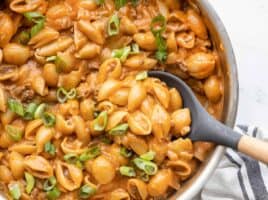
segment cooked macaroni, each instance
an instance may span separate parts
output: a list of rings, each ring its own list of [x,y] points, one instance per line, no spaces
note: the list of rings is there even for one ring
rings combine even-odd
[[[223,102],[223,77],[206,27],[198,10],[191,1],[177,0],[29,0],[5,0],[0,11],[0,130],[0,190],[7,199],[24,200],[53,199],[131,200],[166,199],[194,174],[201,162],[205,160],[213,145],[209,143],[193,142],[187,137],[191,129],[191,111],[183,106],[183,101],[180,92],[155,78],[148,77],[147,70],[166,70],[182,78],[194,91],[207,110],[217,118],[220,119]]]

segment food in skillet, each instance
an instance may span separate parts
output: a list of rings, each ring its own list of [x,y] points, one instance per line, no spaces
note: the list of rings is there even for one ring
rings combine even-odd
[[[170,194],[179,189],[181,184],[193,175],[212,147],[209,143],[193,142],[187,138],[191,123],[190,109],[184,108],[180,92],[173,88],[169,88],[161,81],[147,76],[147,70],[158,69],[167,70],[183,78],[192,88],[208,111],[216,117],[220,119],[223,101],[222,76],[221,69],[216,64],[217,56],[214,51],[205,26],[195,6],[187,1],[168,0],[164,1],[158,0],[64,0],[7,0],[0,13],[0,118],[1,122],[0,143],[0,174],[1,190],[8,199],[96,199],[122,200],[135,199],[139,200],[154,199],[167,199]]]

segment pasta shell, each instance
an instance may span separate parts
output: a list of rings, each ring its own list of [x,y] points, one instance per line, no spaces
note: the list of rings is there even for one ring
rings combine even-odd
[[[154,92],[154,94],[162,105],[163,105],[165,109],[167,109],[169,105],[170,99],[169,91],[168,91],[167,87],[165,87],[159,83],[153,83],[152,88]]]
[[[103,83],[108,78],[117,79],[121,76],[122,70],[120,59],[116,58],[112,58],[108,59],[102,63],[99,69],[98,76],[98,81],[99,83]]]
[[[188,24],[193,32],[199,37],[204,40],[208,38],[208,35],[206,27],[202,19],[193,9],[189,9],[187,12],[186,17],[187,15],[187,20]]]
[[[128,133],[126,137],[126,140],[125,145],[130,147],[136,154],[141,155],[147,152],[148,152],[148,145],[145,141],[145,140],[140,137],[133,135],[135,134]]]
[[[73,119],[75,126],[75,132],[78,139],[79,140],[85,144],[87,144],[90,140],[90,134],[87,128],[86,127],[86,126],[85,122],[82,117],[78,116],[74,116]]]
[[[0,30],[1,34],[0,43],[0,47],[2,47],[2,48],[7,44],[8,44],[11,39],[13,35],[15,30],[14,30],[15,28],[11,18],[10,17],[10,16],[1,11],[0,14]]]
[[[37,0],[33,2],[30,3],[24,0],[15,0],[10,3],[10,9],[15,12],[19,13],[23,13],[27,12],[32,11],[38,8],[38,6],[42,4],[42,0]]]
[[[29,58],[30,56],[30,50],[28,47],[15,43],[10,43],[6,45],[5,46],[3,49],[3,57],[5,62],[9,64],[20,65],[24,64]]]
[[[134,41],[143,49],[150,51],[153,51],[157,49],[156,42],[155,38],[152,32],[150,31],[151,32],[141,33],[136,33],[133,37]]]
[[[193,48],[195,45],[195,36],[193,32],[188,33],[182,32],[183,33],[179,33],[176,37],[176,41],[178,45],[179,46],[184,48],[189,49]]]
[[[38,130],[36,134],[36,139],[37,153],[41,153],[43,150],[45,144],[51,140],[54,134],[54,130],[53,128],[49,128],[44,126],[41,126]]]
[[[124,111],[115,111],[117,112],[113,112],[109,117],[108,122],[106,128],[106,130],[109,130],[115,127],[126,120],[128,113]]]
[[[16,143],[9,147],[9,151],[14,151],[19,153],[23,155],[34,154],[32,153],[36,152],[37,148],[35,144],[35,141],[30,141],[24,140],[26,141],[22,141],[18,143]]]
[[[78,29],[77,22],[74,22],[74,42],[76,50],[78,50],[82,48],[88,41],[87,37]]]
[[[155,101],[153,97],[149,95],[147,95],[147,96],[143,101],[140,108],[142,112],[148,116],[150,119],[151,117],[155,103]]]
[[[123,16],[120,21],[120,27],[121,31],[127,34],[132,35],[138,32],[137,28],[135,24],[135,23],[132,22],[127,16]]]
[[[61,143],[60,145],[62,150],[65,154],[75,154],[77,155],[83,153],[86,149],[86,147],[83,147],[83,142],[82,142],[78,140],[73,140],[67,137],[65,137]]]
[[[172,113],[171,117],[173,125],[173,130],[172,132],[176,135],[181,135],[183,136],[190,132],[191,118],[190,110],[187,108],[183,108],[185,109],[180,109]]]
[[[97,106],[97,110],[102,111],[108,111],[106,112],[110,115],[111,114],[116,110],[117,106],[112,103],[108,101],[104,101],[100,102]]]
[[[138,200],[146,200],[148,196],[147,188],[146,184],[142,181],[138,179],[129,179],[127,183],[127,188],[128,192],[133,199]]]
[[[59,38],[59,32],[51,28],[47,27],[46,27],[39,32],[33,37],[31,39],[28,43],[28,45],[33,45],[33,48],[38,48],[43,46]]]
[[[18,79],[19,75],[18,67],[14,65],[9,65],[3,64],[5,65],[0,65],[0,81],[10,80],[11,81],[16,81]]]
[[[170,119],[171,119],[169,115],[165,109],[160,105],[159,104],[155,104],[155,106],[154,106],[151,119],[152,123],[152,127],[153,133],[158,140],[163,139],[167,137],[171,127]]]
[[[89,99],[84,99],[86,100],[81,101],[80,106],[80,112],[82,117],[86,120],[92,120],[94,119],[95,103],[93,100]]]
[[[53,169],[51,165],[46,159],[41,156],[34,155],[30,155],[30,156],[25,157],[24,162],[26,170],[31,174],[36,177],[42,179],[46,179],[52,176],[53,176]]]
[[[187,161],[179,160],[175,160],[177,161],[169,161],[167,162],[167,166],[171,168],[175,173],[181,177],[185,178],[186,177],[190,176],[192,172],[192,171],[191,167]]]
[[[10,170],[7,166],[3,165],[0,165],[0,180],[4,183],[8,184],[9,183],[13,180],[12,174]]]
[[[109,97],[109,99],[112,103],[120,106],[124,106],[128,104],[129,89],[127,88],[121,88],[119,89]]]
[[[83,20],[79,20],[77,24],[80,31],[85,34],[88,38],[89,39],[92,41],[97,43],[98,44],[102,45],[104,42],[104,38],[102,32],[91,24],[90,22]]]
[[[163,169],[159,171],[158,170],[157,174],[152,177],[148,184],[148,193],[152,196],[154,197],[164,195],[166,192],[168,188],[172,181],[172,174],[171,170],[165,169]]]
[[[59,77],[58,86],[61,87],[65,88],[65,89],[69,90],[73,88],[76,88],[79,84],[81,81],[82,75],[80,71],[72,71],[69,73],[65,74],[61,74]]]
[[[31,84],[34,91],[40,95],[43,96],[47,95],[48,91],[48,88],[46,87],[45,78],[44,80],[43,76],[39,75],[37,76],[35,76],[32,81],[32,84]]]
[[[173,88],[169,90],[170,100],[169,105],[169,109],[172,110],[176,110],[182,108],[183,104],[183,102],[182,98],[180,94],[177,90],[178,89]]]
[[[8,157],[9,165],[13,176],[17,179],[21,179],[23,177],[24,173],[24,163],[23,156],[20,154],[16,152],[11,152]]]
[[[98,99],[98,101],[102,101],[109,98],[110,95],[114,93],[117,89],[119,89],[121,85],[119,81],[111,79],[110,79],[106,81],[105,81],[101,86],[99,90]]]
[[[111,182],[114,178],[116,174],[116,170],[114,166],[107,158],[103,156],[99,156],[93,161],[92,166],[92,173],[93,177],[97,180],[98,183],[103,184],[107,184]]]
[[[195,77],[193,78],[202,79],[207,77],[210,75],[211,75],[215,68],[215,62],[216,64],[215,58],[211,53],[207,53],[199,52],[200,53],[196,53],[189,56],[185,61],[186,66],[191,76]]]
[[[65,50],[69,47],[70,47],[73,42],[73,39],[70,37],[66,36],[62,36],[58,38],[59,39],[47,45],[37,49],[36,51],[37,55],[46,57],[51,56],[53,56],[57,54],[57,52],[60,52]]]
[[[146,90],[142,83],[138,82],[137,83],[133,85],[130,89],[128,99],[128,110],[131,112],[137,109],[141,104],[146,97]]]
[[[157,163],[162,163],[166,157],[168,149],[168,143],[166,141],[162,140],[159,141],[157,138],[152,138],[154,139],[149,140],[149,149],[155,152],[156,154],[154,159],[156,162]]]
[[[98,45],[91,43],[89,43],[87,44],[80,49],[75,55],[77,58],[84,59],[90,59],[95,57],[100,54],[101,50],[101,47]]]
[[[129,195],[125,190],[118,188],[120,189],[117,189],[111,192],[111,195],[110,200],[130,200],[130,196]]]
[[[56,167],[55,171],[57,180],[60,185],[65,189],[69,191],[73,191],[79,188],[81,185],[83,178],[83,174],[81,170],[82,169],[80,169],[74,165],[65,163],[60,161],[57,161],[56,163]]]
[[[168,144],[168,149],[176,153],[179,158],[182,159],[186,160],[190,160],[192,159],[194,154],[194,150],[193,145],[190,139],[188,138],[184,139],[180,138],[176,140],[175,140]]]
[[[59,114],[57,114],[56,117],[56,122],[55,127],[56,131],[57,131],[64,135],[69,135],[73,133],[75,128],[75,125],[72,119],[65,120],[63,116]]]
[[[27,126],[26,124],[25,133],[25,138],[29,140],[35,140],[35,138],[37,130],[43,123],[42,119],[38,119],[28,122]]]
[[[137,135],[150,135],[152,130],[152,124],[150,120],[146,115],[139,111],[137,111],[129,115],[128,120],[129,127],[132,132]]]
[[[7,112],[1,113],[0,112],[0,117],[2,125],[4,125],[4,126],[11,123],[14,119],[15,119],[16,115],[15,113],[9,110],[5,111]]]
[[[6,112],[7,108],[7,96],[5,91],[3,87],[1,85],[0,88],[0,111],[5,112]]]

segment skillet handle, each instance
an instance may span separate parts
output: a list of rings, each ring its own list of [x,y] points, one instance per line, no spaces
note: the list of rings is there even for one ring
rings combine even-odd
[[[238,143],[238,150],[243,153],[255,159],[263,162],[267,164],[268,164],[268,142],[263,141],[255,138],[244,135],[244,136],[241,137]]]

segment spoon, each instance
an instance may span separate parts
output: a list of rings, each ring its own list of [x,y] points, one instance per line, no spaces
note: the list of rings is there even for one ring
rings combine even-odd
[[[263,162],[268,164],[268,143],[258,139],[244,135],[234,131],[230,128],[221,123],[215,119],[211,115],[210,116],[197,99],[192,91],[189,86],[185,84],[183,80],[182,80],[176,76],[164,71],[148,71],[148,76],[158,78],[164,82],[170,87],[174,87],[179,91],[183,98],[184,106],[190,109],[192,122],[191,126],[191,130],[188,136],[192,141],[204,141],[211,142],[228,147],[241,152],[255,159]]]

